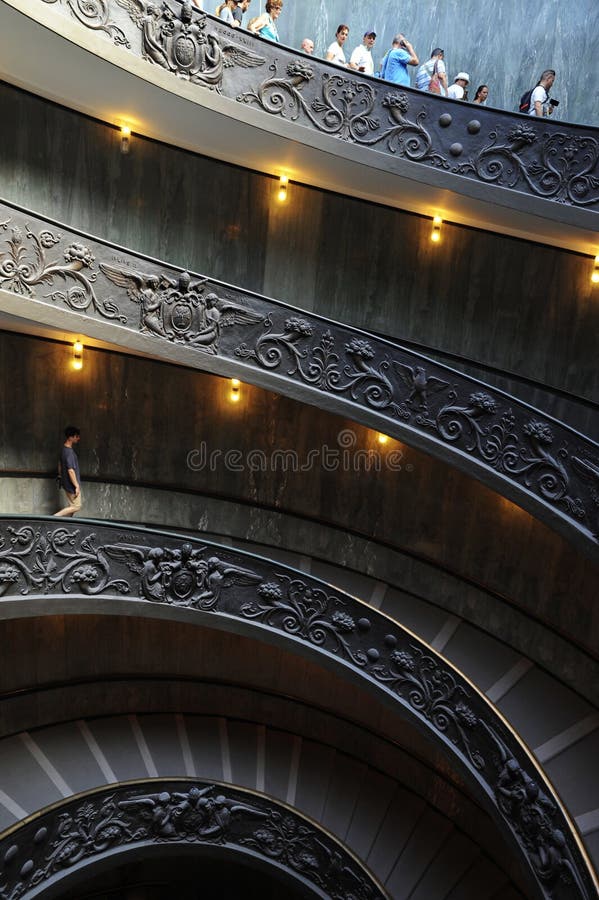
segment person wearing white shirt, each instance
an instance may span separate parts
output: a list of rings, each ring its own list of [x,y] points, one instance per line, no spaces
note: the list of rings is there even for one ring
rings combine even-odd
[[[355,48],[350,57],[349,67],[369,75],[374,75],[374,64],[371,51],[376,39],[376,33],[372,30],[367,30],[364,35],[362,44]]]
[[[349,34],[349,27],[344,24],[340,24],[337,29],[336,34],[336,40],[328,47],[326,54],[326,60],[342,66],[346,66],[346,59],[343,46]]]
[[[469,82],[469,75],[465,72],[460,72],[456,77],[453,84],[449,88],[447,92],[448,97],[455,100],[463,100],[465,97],[465,92]]]
[[[535,116],[550,116],[553,112],[553,106],[549,104],[549,91],[553,85],[556,75],[555,71],[551,69],[543,72],[537,85],[534,89],[531,95],[531,100],[528,114]]]

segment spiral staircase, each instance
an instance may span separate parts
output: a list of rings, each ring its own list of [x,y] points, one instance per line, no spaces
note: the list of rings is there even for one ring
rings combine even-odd
[[[284,888],[294,896],[431,900],[596,897],[599,850],[597,625],[599,461],[596,376],[597,296],[590,279],[597,232],[597,130],[451,103],[351,74],[227,27],[183,3],[5,1],[0,4],[3,122],[15,139],[4,159],[0,211],[0,290],[3,442],[0,535],[0,626],[4,648],[0,711],[0,898],[162,898],[176,879],[181,896],[219,896],[246,865],[264,898]],[[81,452],[86,521],[50,519],[57,497],[47,453],[60,419],[86,422]],[[70,371],[69,344],[78,336],[84,344],[83,372]],[[286,212],[271,205],[282,174],[291,178]],[[443,210],[442,246],[430,249],[431,215]],[[241,381],[241,401],[230,402],[230,378]],[[382,240],[397,248],[397,260],[386,261]],[[134,129],[124,155],[122,124]]]

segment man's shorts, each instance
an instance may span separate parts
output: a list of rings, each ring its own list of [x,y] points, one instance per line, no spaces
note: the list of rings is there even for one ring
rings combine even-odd
[[[65,490],[65,493],[70,505],[76,509],[80,509],[82,505],[81,491],[76,495]]]

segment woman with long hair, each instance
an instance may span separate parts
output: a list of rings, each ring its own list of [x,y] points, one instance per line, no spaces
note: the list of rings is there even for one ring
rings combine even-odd
[[[488,85],[484,84],[478,87],[472,102],[481,105],[485,105],[488,97],[489,91]]]

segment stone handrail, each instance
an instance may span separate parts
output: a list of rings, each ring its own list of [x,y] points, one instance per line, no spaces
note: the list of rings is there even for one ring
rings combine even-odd
[[[352,679],[384,703],[408,716],[419,729],[436,741],[459,767],[475,796],[482,800],[525,867],[532,896],[546,900],[590,900],[597,895],[594,874],[565,810],[531,754],[487,699],[442,657],[406,629],[360,601],[316,579],[262,557],[199,540],[118,525],[85,521],[58,523],[56,519],[1,518],[0,523],[0,616],[50,614],[132,614],[152,617],[157,607],[168,607],[174,619],[247,635],[292,649]],[[7,882],[3,871],[0,884]]]
[[[236,103],[247,104],[269,116],[304,126],[317,134],[384,154],[390,162],[399,159],[485,185],[495,186],[578,209],[599,210],[599,128],[525,117],[521,114],[452,101],[410,88],[404,88],[339,67],[237,29],[193,8],[188,0],[30,0],[37,3],[56,7],[56,12],[105,37],[119,47],[204,90],[214,91]]]
[[[229,785],[182,779],[153,779],[145,781],[116,785],[87,793],[43,811],[31,821],[0,836],[0,898],[29,900],[60,884],[62,891],[83,868],[110,858],[113,865],[123,863],[122,854],[131,854],[144,860],[151,848],[212,847],[223,853],[257,861],[263,866],[274,867],[316,897],[351,896],[382,900],[388,897],[366,868],[323,828],[270,797]]]
[[[507,394],[391,342],[243,290],[123,250],[0,202],[0,305],[6,312],[78,332],[151,355],[222,375],[233,375],[252,383],[344,415],[413,445],[481,480],[546,521],[594,558],[599,558],[599,446],[572,429]]]

